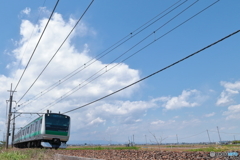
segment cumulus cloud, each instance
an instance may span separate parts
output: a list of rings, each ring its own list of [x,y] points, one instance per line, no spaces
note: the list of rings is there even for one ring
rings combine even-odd
[[[48,67],[33,87],[19,103],[27,101],[43,91],[53,84],[57,84],[62,78],[78,68],[85,65],[91,60],[96,61],[88,67],[83,67],[82,71],[77,74],[64,83],[58,86],[29,105],[21,108],[20,111],[36,112],[54,102],[58,98],[62,99],[57,104],[45,108],[42,112],[48,109],[52,110],[53,112],[66,111],[80,105],[99,98],[125,86],[139,79],[139,72],[136,70],[123,63],[110,71],[105,69],[99,72],[100,69],[109,66],[109,68],[115,65],[115,63],[110,64],[104,63],[89,56],[89,52],[91,52],[91,48],[89,44],[77,44],[83,46],[81,51],[76,49],[73,39],[75,40],[80,37],[94,36],[95,31],[83,23],[81,23],[61,48]],[[14,100],[18,101],[25,91],[36,78],[64,40],[74,25],[76,20],[69,18],[68,20],[64,20],[61,14],[55,13],[52,18],[30,63],[28,68],[25,73],[14,96]],[[10,81],[15,86],[23,71],[27,63],[48,19],[49,18],[41,18],[37,24],[35,24],[28,20],[22,20],[20,31],[21,39],[18,40],[17,47],[12,50],[12,54],[15,58],[15,61],[8,65],[11,71],[8,77],[0,74],[0,95],[3,97],[7,97],[6,91],[10,89]],[[136,85],[116,95],[115,98],[128,97],[139,87]],[[84,124],[94,125],[106,121],[101,117],[88,117],[89,122]],[[76,88],[76,92],[64,100],[60,97],[72,90],[74,88]],[[119,115],[129,111],[127,107],[121,107],[119,110]],[[107,111],[114,113],[113,108],[108,108],[101,106]],[[26,14],[31,11],[27,8],[25,11]],[[96,75],[91,78],[88,78],[94,74]],[[74,113],[79,113],[82,111],[77,111]],[[5,105],[2,101],[1,106]],[[3,113],[1,113],[1,117],[3,117]]]
[[[220,96],[217,100],[216,105],[220,106],[224,106],[232,104],[234,101],[233,97],[235,96],[233,95],[239,94],[240,88],[240,81],[233,82],[235,83],[221,81],[220,83],[225,89],[221,92]]]
[[[174,109],[176,109],[186,107],[194,107],[199,106],[203,99],[203,96],[201,96],[199,91],[195,90],[191,90],[187,91],[188,90],[183,90],[181,95],[174,97],[161,97],[157,99],[154,99],[154,101],[160,101],[164,102],[163,107],[169,110]]]
[[[120,124],[124,125],[129,124],[133,124],[138,123],[142,121],[141,119],[147,109],[158,107],[158,105],[149,101],[119,101],[113,100],[115,101],[111,101],[111,103],[107,102],[108,101],[99,102],[100,104],[94,106],[83,108],[83,110],[81,110],[81,113],[72,113],[72,117],[73,119],[77,119],[77,124],[76,122],[77,127],[73,130],[82,129],[84,129],[89,122],[95,122],[97,118],[98,119],[98,121],[100,117],[102,119],[101,123],[107,123],[111,125],[116,125]],[[78,115],[80,114],[81,116]]]
[[[94,125],[104,123],[107,121],[105,120],[104,120],[98,117],[99,118],[97,118],[93,120],[89,123],[87,124],[90,125]]]
[[[229,106],[227,111],[223,112],[223,115],[225,115],[227,120],[232,119],[240,119],[240,104],[236,105],[233,105]]]

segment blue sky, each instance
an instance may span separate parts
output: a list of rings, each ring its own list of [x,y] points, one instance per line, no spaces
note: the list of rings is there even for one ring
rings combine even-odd
[[[77,27],[43,74],[31,89],[18,104],[21,104],[29,100],[30,104],[21,106],[19,111],[44,112],[49,109],[55,112],[64,112],[80,106],[113,92],[138,80],[218,40],[239,29],[240,23],[239,0],[223,1],[183,1],[172,0],[166,1],[154,1],[139,0],[125,1],[95,0]],[[180,142],[197,142],[208,141],[206,130],[209,130],[211,141],[219,141],[216,125],[220,130],[222,140],[240,139],[240,129],[238,123],[240,112],[240,84],[239,69],[240,49],[239,45],[240,37],[239,33],[214,46],[142,82],[103,100],[73,112],[68,113],[72,118],[70,143],[78,142],[105,141],[126,142],[130,136],[134,135],[136,143],[145,143],[145,134],[149,143],[154,141],[153,133],[159,138],[166,138],[163,142],[176,142],[176,133]],[[11,83],[15,87],[23,71],[40,35],[55,4],[55,1],[28,1],[20,2],[10,1],[6,2],[0,1],[2,8],[0,14],[2,21],[1,27],[0,60],[0,88],[1,106],[5,109]],[[14,96],[14,100],[18,101],[30,86],[50,59],[91,1],[71,2],[62,0],[57,7],[56,11],[20,83]],[[95,62],[64,83],[32,102],[32,98],[76,69],[94,58]],[[126,36],[130,39],[98,60],[95,57]],[[49,105],[78,85],[88,84],[69,96],[54,105]],[[25,125],[35,117],[26,115],[17,118],[17,127]],[[138,34],[136,29],[155,17],[160,19]],[[168,34],[166,33],[215,2],[215,4],[200,14],[191,19]],[[1,113],[0,124],[4,129],[5,117],[5,111]],[[91,82],[89,78],[92,74],[103,75]],[[144,42],[138,43],[150,34],[152,34]],[[122,60],[135,53],[137,53],[126,61]],[[162,12],[174,4],[176,4],[171,8],[163,13]],[[124,53],[124,55],[115,61],[117,57]],[[157,41],[145,48],[150,42]],[[200,133],[198,136],[188,137]],[[182,14],[174,18],[178,13]],[[104,70],[96,74],[102,68]],[[187,7],[190,7],[182,13]]]

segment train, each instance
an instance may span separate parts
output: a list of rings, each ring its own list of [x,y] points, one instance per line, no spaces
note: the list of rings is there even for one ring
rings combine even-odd
[[[48,110],[47,113],[42,114],[42,115],[34,120],[30,123],[20,129],[14,136],[13,145],[18,148],[52,148],[56,149],[61,148],[66,148],[67,146],[67,141],[69,140],[70,132],[70,117],[66,115],[58,113],[50,113]]]

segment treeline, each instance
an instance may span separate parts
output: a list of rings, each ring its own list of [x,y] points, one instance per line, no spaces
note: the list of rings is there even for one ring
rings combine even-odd
[[[240,144],[240,140],[234,140],[236,141],[232,141],[232,144]]]

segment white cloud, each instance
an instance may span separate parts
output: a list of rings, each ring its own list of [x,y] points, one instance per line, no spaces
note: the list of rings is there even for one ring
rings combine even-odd
[[[240,81],[237,81],[234,83],[221,81],[220,84],[225,88],[224,91],[221,92],[220,96],[217,101],[216,104],[216,105],[220,106],[224,106],[232,104],[234,101],[233,96],[237,94],[239,94],[240,88]]]
[[[161,120],[159,120],[151,122],[152,125],[162,124],[166,123],[165,122]]]
[[[194,107],[199,106],[204,97],[200,96],[200,92],[196,90],[188,90],[190,91],[183,90],[181,95],[180,95],[176,97],[163,97],[156,99],[153,100],[156,101],[160,101],[164,102],[163,107],[169,110],[174,109],[176,109],[186,107]]]
[[[211,117],[215,115],[215,112],[211,112],[213,113],[206,114],[203,116],[207,117]]]
[[[236,105],[232,105],[228,107],[228,111],[223,112],[223,115],[225,115],[227,120],[232,119],[240,119],[240,104]]]
[[[99,60],[97,60],[91,65],[65,83],[60,85],[40,98],[35,102],[21,109],[20,111],[36,112],[40,109],[47,106],[52,102],[78,85],[82,86],[88,83],[89,84],[54,106],[50,108],[53,112],[72,110],[72,108],[99,98],[125,86],[139,79],[139,73],[137,70],[131,69],[128,65],[124,64],[119,65],[111,71],[105,72],[105,70],[101,71],[94,77],[85,81],[89,77],[108,65],[110,67],[116,64],[103,63]],[[93,58],[89,54],[91,48],[89,44],[77,44],[83,46],[83,50],[78,51],[72,41],[73,37],[78,38],[77,36],[85,37],[89,36],[93,36],[93,29],[82,23],[66,42],[45,71],[21,102],[26,101],[58,81],[71,72],[85,64]],[[31,61],[28,68],[25,73],[14,96],[14,100],[18,100],[35,79],[56,51],[68,34],[76,21],[71,18],[67,21],[62,18],[61,14],[55,13],[53,16]],[[22,20],[20,28],[20,33],[21,37],[16,48],[12,52],[16,60],[9,65],[11,71],[9,78],[0,74],[0,95],[7,98],[9,94],[7,92],[10,88],[10,84],[12,81],[14,87],[16,85],[30,57],[42,31],[48,19],[43,17],[37,24],[34,24],[28,20]],[[100,117],[96,115],[87,117],[88,122],[86,124],[92,125],[105,122],[104,118]],[[115,95],[118,98],[131,96],[133,92],[139,87],[136,85]],[[119,115],[131,112],[134,108],[130,109],[124,105],[119,109]],[[111,113],[116,112],[112,107],[106,108],[103,104],[102,108]],[[104,74],[90,84],[89,82],[94,78],[100,74]],[[82,113],[79,110],[74,113]],[[1,106],[5,105],[2,101]],[[108,99],[114,99],[114,96]],[[5,114],[2,112],[1,117]],[[20,61],[20,69],[18,66]],[[146,106],[138,106],[143,108]],[[139,121],[139,119],[135,119],[135,121]],[[44,109],[44,111],[49,108],[50,107]],[[129,102],[123,102],[127,104]]]
[[[20,12],[27,15],[29,15],[31,11],[31,9],[27,7],[26,7],[25,9]]]
[[[107,121],[105,120],[104,120],[98,117],[99,118],[97,118],[93,120],[89,123],[88,122],[88,126],[91,125],[89,126],[94,125],[104,123]]]

